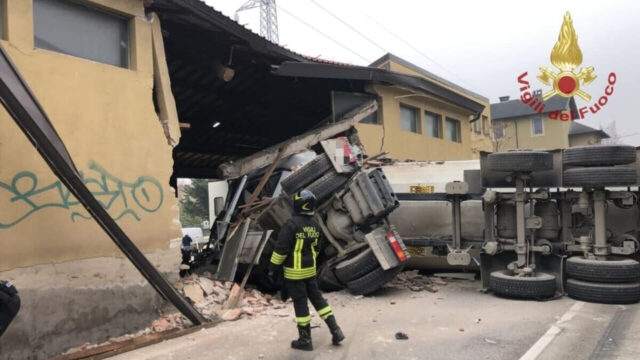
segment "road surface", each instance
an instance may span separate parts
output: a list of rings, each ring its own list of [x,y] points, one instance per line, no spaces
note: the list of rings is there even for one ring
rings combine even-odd
[[[478,281],[452,280],[437,293],[415,293],[405,289],[385,289],[373,296],[358,299],[345,292],[327,294],[328,299],[347,338],[341,347],[331,346],[329,332],[324,324],[312,330],[315,351],[311,352],[295,351],[289,348],[290,341],[297,335],[293,316],[260,315],[222,324],[184,337],[171,340],[111,358],[115,360],[172,359],[444,359],[616,359],[640,359],[640,315],[639,304],[628,306],[589,304],[565,297],[547,302],[510,300],[479,292]],[[409,336],[409,340],[396,340],[394,334],[400,330]],[[321,323],[316,314],[312,322]],[[286,311],[293,314],[291,306]]]

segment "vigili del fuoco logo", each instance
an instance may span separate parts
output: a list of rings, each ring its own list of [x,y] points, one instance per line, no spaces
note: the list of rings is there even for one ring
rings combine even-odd
[[[591,95],[584,89],[597,78],[594,66],[580,67],[583,61],[583,55],[578,43],[578,38],[570,14],[566,12],[557,41],[550,54],[550,61],[557,70],[543,66],[539,68],[540,74],[536,77],[542,84],[552,87],[540,97],[533,96],[530,90],[530,84],[526,79],[528,72],[522,73],[517,80],[520,85],[521,101],[529,106],[538,113],[544,113],[545,101],[554,96],[570,98],[576,95],[589,104],[578,108],[577,114],[573,110],[565,111],[555,111],[549,112],[549,119],[565,121],[583,119],[590,114],[595,114],[603,108],[609,101],[609,97],[613,94],[617,75],[613,72],[609,73],[603,95],[593,102]]]

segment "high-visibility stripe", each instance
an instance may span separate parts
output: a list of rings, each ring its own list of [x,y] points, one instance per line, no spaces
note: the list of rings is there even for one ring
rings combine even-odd
[[[311,245],[311,249],[313,257],[313,262],[315,266],[315,263],[317,255],[315,247],[317,246],[318,238],[316,238],[314,242]]]
[[[315,266],[307,268],[299,269],[290,268],[285,266],[284,269],[284,276],[286,279],[295,280],[306,279],[312,277],[316,275],[316,268]]]
[[[300,317],[296,317],[296,320],[298,324],[303,326],[309,324],[311,321],[311,316],[309,315],[310,316]]]
[[[302,256],[301,252],[304,241],[303,239],[298,239],[295,246],[294,251],[294,257],[293,268],[295,269],[299,269],[302,267],[301,264],[301,260]]]
[[[272,254],[270,262],[276,265],[281,265],[285,260],[287,256],[288,255],[283,255],[278,253],[274,251]]]
[[[328,317],[332,315],[332,311],[330,306],[327,306],[317,311],[318,315],[324,320],[326,320]]]
[[[327,306],[317,311],[318,315],[322,316],[332,311],[330,306]]]

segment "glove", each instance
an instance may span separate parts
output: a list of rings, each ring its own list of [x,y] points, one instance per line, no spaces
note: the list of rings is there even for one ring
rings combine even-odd
[[[273,286],[277,286],[279,281],[278,277],[279,278],[280,267],[277,265],[270,263],[268,267],[268,277],[269,283]]]

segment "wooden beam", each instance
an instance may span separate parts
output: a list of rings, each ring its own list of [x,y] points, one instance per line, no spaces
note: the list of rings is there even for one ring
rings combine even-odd
[[[330,138],[348,130],[360,121],[376,111],[378,108],[376,101],[371,101],[347,113],[338,121],[307,132],[283,142],[270,147],[255,154],[240,160],[221,164],[218,168],[218,174],[221,179],[226,179],[240,177],[273,162],[277,156],[285,157],[299,152],[305,150],[323,140]],[[281,153],[280,150],[284,142],[288,143],[286,150]]]

